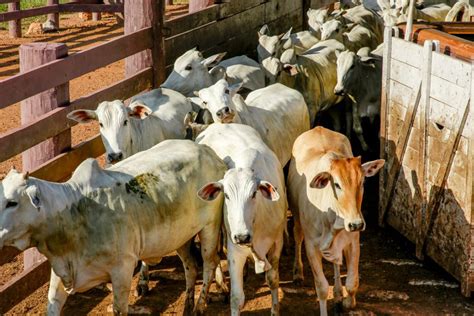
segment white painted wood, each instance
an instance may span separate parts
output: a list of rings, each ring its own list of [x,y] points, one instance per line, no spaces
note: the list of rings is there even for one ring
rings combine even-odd
[[[471,65],[464,61],[442,54],[433,51],[432,70],[432,74],[464,88],[470,89],[471,83]]]
[[[448,105],[437,100],[432,98],[430,101],[431,102],[429,118],[430,122],[435,122],[444,126],[449,129],[453,130],[458,128],[458,126],[455,126],[457,121],[460,119],[458,115],[462,115],[462,111],[460,111]]]
[[[423,60],[423,53],[422,55],[423,48],[422,46],[409,42],[407,42],[402,39],[394,38],[393,36],[392,41],[392,58],[406,63],[421,69],[421,67]]]
[[[390,63],[391,71],[391,79],[403,84],[413,89],[418,83],[421,77],[421,73],[419,69],[408,64],[394,59],[392,59]]]
[[[430,94],[431,98],[447,104],[452,107],[462,112],[464,111],[470,92],[469,90],[458,86],[448,81],[443,79],[436,76],[430,76],[431,83],[430,90]]]
[[[412,88],[397,81],[391,79],[390,84],[391,93],[390,97],[390,101],[395,102],[401,105],[406,108],[408,107],[408,103],[409,103],[412,92]]]

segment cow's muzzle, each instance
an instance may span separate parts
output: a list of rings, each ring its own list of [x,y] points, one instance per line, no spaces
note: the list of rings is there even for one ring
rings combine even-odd
[[[357,221],[353,221],[348,223],[348,227],[350,232],[354,232],[364,230],[365,228],[365,224],[363,220],[359,220]]]
[[[339,96],[343,96],[345,95],[345,91],[342,89],[336,89],[338,88],[334,89],[334,94]]]
[[[234,240],[236,244],[243,245],[248,245],[251,243],[252,239],[250,234],[237,234],[235,235],[234,236]]]
[[[108,163],[115,163],[121,161],[123,158],[123,153],[121,152],[117,152],[119,153],[110,153],[107,155],[107,159]]]
[[[227,106],[216,112],[216,114],[217,116],[221,122],[222,123],[232,123],[235,115],[234,111]]]

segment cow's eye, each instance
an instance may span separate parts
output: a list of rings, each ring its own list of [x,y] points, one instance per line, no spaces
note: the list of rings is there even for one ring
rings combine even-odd
[[[336,33],[339,33],[339,28],[337,28],[336,31]]]
[[[103,127],[103,124],[101,123],[98,124],[100,125],[98,126]]]
[[[225,193],[224,192],[225,199],[229,199],[229,196]]]
[[[230,93],[229,89],[225,89],[224,92],[226,94],[230,94]]]
[[[123,124],[125,126],[129,125],[128,124],[128,120],[125,120]]]
[[[17,206],[19,204],[15,201],[8,201],[6,205],[6,208],[12,208]]]
[[[192,66],[191,65],[187,65],[185,68],[185,70],[190,71],[192,70]]]
[[[336,182],[335,184],[334,182],[335,187],[340,190],[341,190],[341,186]]]
[[[207,105],[209,103],[206,101],[202,101],[203,106],[204,105]]]
[[[256,198],[257,191],[255,191],[254,193],[253,191],[252,198],[252,199]]]

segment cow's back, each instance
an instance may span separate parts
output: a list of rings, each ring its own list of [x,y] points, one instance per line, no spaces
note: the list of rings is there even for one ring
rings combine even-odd
[[[265,142],[273,151],[279,159],[281,164],[284,165],[291,159],[291,148],[297,136],[309,129],[309,116],[307,107],[302,94],[295,90],[287,87],[281,84],[277,83],[261,89],[251,92],[246,99],[246,103],[248,107],[248,112],[246,116],[241,116],[242,122],[255,128],[260,134]]]

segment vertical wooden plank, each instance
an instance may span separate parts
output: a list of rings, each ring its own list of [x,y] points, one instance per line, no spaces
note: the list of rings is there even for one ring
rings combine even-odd
[[[469,209],[465,211],[470,213],[470,229],[469,233],[470,235],[468,247],[469,247],[469,262],[472,262],[468,266],[468,270],[461,282],[461,290],[463,295],[467,297],[471,297],[471,291],[474,290],[474,269],[472,263],[474,263],[474,244],[473,240],[474,236],[474,226],[473,222],[474,220],[474,159],[471,158],[474,157],[474,131],[468,136],[468,157],[470,157],[467,171],[466,188],[466,204]],[[474,112],[474,58],[471,62],[471,88],[469,109],[471,117],[473,116]]]
[[[60,28],[59,27],[59,13],[51,13],[53,14],[48,14],[48,15],[47,19],[53,22],[55,26],[56,29]],[[47,0],[47,5],[54,5],[59,4],[59,0]]]
[[[137,0],[133,1],[125,1],[124,6],[124,34],[126,35],[134,32],[146,27],[151,27],[153,24],[153,6],[155,1],[151,0]],[[125,74],[126,78],[131,77],[139,71],[152,66],[152,54],[151,50],[145,50],[145,51],[135,54],[125,59]]]
[[[428,169],[429,165],[428,160],[428,132],[429,124],[430,102],[431,77],[432,57],[432,49],[433,45],[431,40],[427,40],[424,44],[423,54],[422,75],[422,106],[420,108],[420,129],[419,152],[421,156],[418,162],[419,163],[418,168],[419,175],[418,176],[422,201],[421,206],[417,211],[416,222],[417,229],[416,254],[417,258],[421,260],[424,258],[422,245],[424,237],[425,225],[425,220],[428,201],[429,196],[427,191],[428,173]]]
[[[21,31],[21,20],[14,20],[8,22],[9,28],[9,36],[12,38],[17,38],[22,36]],[[8,12],[17,11],[21,10],[20,6],[20,2],[16,2],[10,3],[8,5]]]
[[[166,74],[165,43],[165,39],[163,33],[164,22],[165,4],[165,0],[158,0],[153,2],[152,13],[153,41],[152,56],[153,78],[153,87],[158,88],[162,82],[166,79]]]
[[[308,21],[307,12],[310,7],[311,9],[311,0],[302,0],[302,14],[303,20],[302,18],[303,24],[303,30],[307,30],[309,28]]]
[[[92,19],[93,21],[97,21],[101,20],[101,13],[99,12],[93,12],[92,15]]]
[[[381,105],[380,124],[380,158],[387,160],[388,148],[388,120],[389,110],[388,103],[390,91],[390,72],[392,45],[392,30],[390,27],[386,27],[384,31],[384,46],[383,57],[382,80]],[[382,208],[385,205],[384,200],[386,198],[385,185],[385,178],[387,177],[387,173],[390,167],[386,163],[379,177],[379,226],[384,226],[384,219],[385,209]]]
[[[191,13],[199,11],[215,3],[215,1],[213,0],[189,0],[189,13]]]
[[[67,83],[46,91],[25,100],[21,102],[21,119],[23,125],[36,119],[37,117],[69,102],[69,83]],[[65,44],[51,43],[32,43],[21,45],[19,50],[20,60],[20,72],[26,72],[36,67],[54,60],[65,57],[68,53],[68,49]],[[68,149],[71,145],[71,136],[70,129],[29,149],[22,154],[23,168],[24,171],[34,170],[37,167]],[[34,265],[37,261],[42,259],[42,256],[38,253],[36,249],[31,249],[24,252],[24,269],[27,269]]]

